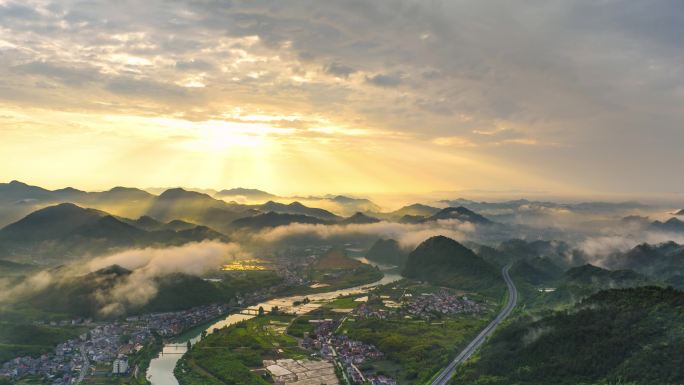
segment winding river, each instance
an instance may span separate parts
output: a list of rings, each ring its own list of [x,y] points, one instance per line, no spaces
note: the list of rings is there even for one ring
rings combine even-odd
[[[154,385],[179,385],[173,373],[176,363],[187,350],[187,340],[194,344],[200,337],[203,330],[210,334],[215,328],[220,328],[234,324],[243,320],[253,318],[253,316],[238,314],[230,314],[210,324],[195,328],[172,339],[164,345],[161,353],[151,361],[147,373],[147,379]],[[285,307],[298,314],[302,314],[315,309],[327,301],[340,296],[364,293],[374,287],[402,279],[400,275],[389,271],[393,267],[379,266],[384,273],[384,277],[378,281],[364,285],[327,292],[305,295],[298,295],[271,299],[249,307],[255,309],[262,307],[268,311],[274,306]],[[292,306],[295,301],[301,301],[307,296],[312,302],[296,306]],[[362,262],[369,263],[363,257]]]

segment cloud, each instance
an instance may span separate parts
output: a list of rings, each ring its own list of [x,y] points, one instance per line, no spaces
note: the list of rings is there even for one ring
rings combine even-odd
[[[197,59],[192,59],[188,60],[180,60],[175,63],[176,68],[183,70],[189,70],[208,71],[213,69],[214,67],[212,64],[206,61]]]
[[[332,75],[341,77],[346,78],[350,75],[356,72],[356,69],[337,62],[333,62],[326,66],[325,69],[326,72]]]
[[[109,82],[106,87],[110,91],[116,94],[135,97],[141,97],[159,101],[161,99],[184,100],[189,94],[187,88],[161,82],[150,80],[119,77]]]
[[[158,289],[156,279],[174,273],[182,273],[198,276],[237,258],[243,258],[247,256],[239,245],[232,243],[228,244],[214,241],[206,241],[198,243],[192,243],[177,247],[161,249],[150,248],[129,250],[104,257],[97,258],[87,263],[87,270],[95,271],[111,265],[119,265],[133,272],[110,290],[99,291],[95,294],[98,301],[102,306],[101,312],[103,315],[120,314],[127,308],[144,305],[156,296]]]
[[[284,4],[273,1],[196,2],[151,0],[137,5],[134,13],[126,3],[95,0],[84,7],[78,0],[33,2],[5,1],[0,8],[3,28],[0,43],[0,102],[15,106],[99,113],[107,105],[107,114],[160,115],[207,121],[223,116],[227,107],[241,106],[247,114],[287,114],[295,111],[304,116],[317,116],[333,125],[405,134],[405,144],[418,138],[428,143],[461,136],[475,143],[496,143],[477,150],[499,166],[515,165],[539,176],[539,180],[558,180],[594,191],[647,188],[660,191],[681,191],[682,179],[673,177],[684,158],[679,144],[683,142],[684,60],[680,47],[682,4],[675,0],[656,0],[653,5],[627,0],[599,2],[589,0],[536,2],[380,0],[369,2],[294,0]],[[499,139],[488,139],[472,130],[489,131],[503,121],[514,130],[498,133]],[[62,87],[37,87],[36,76],[60,82]],[[651,157],[633,157],[634,153],[659,154]]]
[[[585,254],[588,258],[590,263],[598,266],[607,267],[606,263],[610,262],[609,258],[616,253],[623,253],[628,251],[640,244],[646,243],[655,245],[667,242],[675,242],[679,244],[684,244],[684,234],[656,232],[621,228],[619,229],[612,229],[613,233],[599,236],[590,236],[577,243],[577,248]]]
[[[18,283],[0,280],[0,301],[15,300],[24,296],[39,292],[54,284],[60,285],[78,279],[82,276],[116,264],[133,272],[124,278],[111,288],[97,290],[92,295],[100,306],[100,313],[106,316],[123,314],[127,309],[144,305],[154,298],[158,292],[158,279],[175,273],[181,273],[198,276],[236,259],[250,257],[238,244],[213,241],[205,241],[169,248],[154,248],[132,249],[76,263],[56,270],[45,270],[33,275]]]
[[[0,303],[19,298],[30,293],[37,292],[45,289],[56,280],[56,277],[48,271],[41,271],[23,280],[18,283],[12,280],[6,279],[0,279]]]
[[[18,65],[12,68],[17,74],[26,74],[43,76],[43,77],[59,81],[65,85],[77,86],[81,86],[85,84],[96,80],[100,76],[99,71],[95,68],[84,66],[72,66],[41,61],[34,61],[29,63]]]
[[[449,137],[438,137],[433,139],[432,142],[435,144],[442,146],[467,147],[474,147],[477,145],[470,140],[466,138],[457,136],[453,136]]]
[[[611,236],[591,237],[586,239],[579,244],[579,249],[591,257],[597,257],[606,256],[615,252],[623,252],[632,248],[638,244],[638,241],[632,238],[622,235],[613,235]]]
[[[381,238],[391,238],[397,240],[403,248],[413,248],[426,239],[433,236],[442,235],[458,240],[464,240],[468,235],[473,233],[476,229],[474,225],[454,220],[447,220],[421,224],[404,224],[393,222],[381,222],[369,224],[335,225],[291,224],[287,226],[281,226],[265,230],[254,236],[254,239],[269,242],[277,242],[300,236],[313,236],[321,239],[357,235],[369,235]]]
[[[366,77],[366,82],[376,86],[383,87],[394,87],[399,85],[402,81],[399,76],[380,74],[375,75]]]

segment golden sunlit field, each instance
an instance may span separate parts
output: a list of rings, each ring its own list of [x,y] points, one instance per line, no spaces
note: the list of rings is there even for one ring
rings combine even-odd
[[[271,263],[260,259],[255,258],[253,259],[247,259],[234,261],[228,264],[224,264],[220,270],[227,271],[257,271],[272,270],[274,269]]]

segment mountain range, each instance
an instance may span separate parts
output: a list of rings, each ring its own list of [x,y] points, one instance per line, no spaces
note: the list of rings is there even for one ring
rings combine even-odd
[[[566,307],[576,303],[589,296],[602,290],[617,288],[625,288],[642,286],[656,283],[657,282],[644,275],[629,269],[614,270],[610,270],[589,264],[585,264],[577,267],[573,267],[564,272],[560,278],[554,282],[544,282],[545,285],[554,287],[553,291],[548,293],[544,293],[533,299],[531,295],[529,303],[530,307],[536,306],[556,308],[557,307]]]
[[[190,242],[210,239],[227,240],[227,237],[205,226],[188,226],[175,231],[166,224],[162,224],[157,228],[150,228],[151,219],[141,218],[134,220],[115,217],[103,211],[81,207],[70,203],[63,203],[53,206],[49,206],[36,211],[22,219],[0,229],[0,257],[5,259],[36,262],[40,264],[49,264],[53,262],[59,262],[87,255],[96,255],[124,248],[178,245]]]
[[[375,212],[379,207],[366,198],[354,198],[341,195],[325,197],[313,197],[301,198],[313,202],[325,202],[329,201],[345,206],[344,213],[353,207],[362,209],[351,212],[349,219],[323,208],[310,207],[298,201],[287,203],[271,200],[258,204],[244,204],[233,201],[226,201],[216,197],[227,197],[236,194],[263,197],[275,197],[275,195],[256,189],[238,188],[219,191],[213,196],[207,193],[180,188],[169,188],[157,195],[135,188],[117,187],[101,192],[88,192],[71,188],[50,190],[16,181],[0,184],[0,225],[9,224],[38,209],[60,203],[70,203],[107,212],[115,216],[127,218],[136,218],[145,217],[163,222],[178,220],[190,223],[205,225],[227,233],[231,230],[233,220],[269,213],[301,215],[315,218],[332,223],[351,224],[375,223],[379,220],[400,220],[407,215],[414,216],[410,223],[421,223],[445,219],[453,219],[480,224],[490,223],[488,219],[464,207],[450,207],[441,209],[421,204],[413,204],[389,213]],[[317,223],[321,221],[299,217],[297,221],[307,223]],[[131,223],[136,226],[145,227],[145,223]],[[150,223],[147,229],[152,226],[159,228],[159,224]]]
[[[640,244],[625,252],[613,253],[603,260],[603,265],[611,269],[630,269],[652,277],[656,279],[666,279],[674,275],[684,275],[684,246],[678,244],[674,242],[667,242],[655,245],[646,243]]]
[[[457,220],[461,222],[482,225],[487,225],[493,223],[493,222],[483,216],[472,211],[462,206],[450,207],[439,209],[431,215],[427,216],[405,214],[398,220],[402,223],[414,224],[431,222],[443,220]],[[410,212],[413,210],[405,210]]]
[[[673,217],[668,220],[664,222],[659,221],[655,221],[651,224],[651,228],[655,230],[667,232],[684,232],[684,221],[678,219],[678,218]]]
[[[13,181],[9,183],[0,183],[0,226],[13,222],[35,210],[46,206],[61,203],[74,203],[82,206],[100,209],[125,217],[137,217],[144,214],[155,198],[155,195],[139,189],[123,187],[115,187],[109,190],[100,192],[88,192],[68,187],[56,190],[48,190],[41,187],[28,185],[18,181]]]
[[[330,224],[331,222],[325,220],[310,216],[299,214],[276,213],[276,212],[271,211],[266,213],[256,215],[237,219],[232,222],[233,226],[239,229],[245,229],[258,230],[262,229],[288,225],[296,223],[303,224]]]
[[[261,205],[255,206],[255,208],[263,212],[274,212],[288,214],[293,214],[304,215],[317,218],[324,220],[333,221],[341,219],[342,218],[324,209],[308,207],[297,201],[287,204],[280,203],[272,201],[269,201]]]
[[[624,202],[591,202],[569,203],[560,203],[545,201],[536,201],[524,199],[512,200],[500,202],[481,202],[460,198],[453,200],[443,200],[439,202],[449,206],[463,206],[476,211],[505,210],[517,210],[523,208],[527,210],[544,209],[561,209],[576,212],[609,213],[620,211],[648,208],[650,206],[637,202],[630,201]]]

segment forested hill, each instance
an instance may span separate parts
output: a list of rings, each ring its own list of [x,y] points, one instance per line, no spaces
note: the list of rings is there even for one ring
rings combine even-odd
[[[511,384],[528,385],[554,384],[558,385],[595,384],[665,385],[684,384],[684,293],[673,288],[648,287],[606,290],[595,294],[576,305],[570,310],[553,314],[540,319],[518,319],[493,337],[480,353],[480,357],[459,370],[452,384],[505,385]]]
[[[405,277],[429,282],[433,284],[467,290],[479,291],[490,290],[498,291],[503,288],[503,281],[497,269],[477,255],[471,250],[452,239],[442,236],[434,236],[420,244],[415,250],[410,253],[402,274]]]

